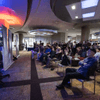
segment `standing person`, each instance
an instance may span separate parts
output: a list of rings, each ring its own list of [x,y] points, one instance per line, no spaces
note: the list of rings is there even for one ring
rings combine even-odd
[[[88,78],[88,72],[89,68],[91,68],[96,62],[97,64],[97,61],[95,57],[94,56],[95,52],[96,54],[96,50],[94,49],[89,49],[87,53],[88,57],[84,59],[84,60],[79,62],[80,68],[79,69],[69,68],[66,69],[66,75],[63,80],[61,84],[57,86],[55,86],[59,89],[65,88],[63,87],[66,85],[69,87],[71,87],[71,84],[68,83],[70,80],[71,79],[77,78],[82,79]]]

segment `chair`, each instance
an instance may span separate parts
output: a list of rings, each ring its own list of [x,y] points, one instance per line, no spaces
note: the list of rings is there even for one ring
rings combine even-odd
[[[68,67],[59,63],[58,64],[59,67],[57,68],[61,67],[59,68],[63,68],[63,78],[65,75],[65,68]],[[58,73],[58,68],[57,71]]]
[[[97,63],[97,67],[96,72],[100,73],[100,56],[99,59]]]
[[[64,70],[70,63],[70,61],[66,55],[62,58],[64,59],[58,63],[58,67],[59,65],[58,69],[59,67],[62,68],[63,68],[63,76],[65,76],[65,70]],[[58,73],[58,70],[57,71]]]
[[[95,62],[95,64],[90,68],[89,69],[87,74],[87,78],[83,79],[76,79],[81,82],[82,82],[82,90],[84,90],[84,82],[91,81],[93,80],[94,82],[94,93],[95,95],[95,76],[96,76],[95,72],[97,68],[97,62]],[[92,80],[91,76],[93,76],[94,78]],[[72,79],[71,82],[72,84]]]

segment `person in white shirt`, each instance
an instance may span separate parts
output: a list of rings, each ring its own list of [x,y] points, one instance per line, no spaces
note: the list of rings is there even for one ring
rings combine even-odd
[[[97,48],[96,50],[96,54],[94,55],[98,62],[100,59],[100,48]]]

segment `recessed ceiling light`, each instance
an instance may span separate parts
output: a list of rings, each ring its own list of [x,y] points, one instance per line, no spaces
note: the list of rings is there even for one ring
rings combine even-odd
[[[82,10],[83,9],[91,7],[94,7],[98,5],[99,0],[83,0],[85,1],[81,1]]]
[[[75,16],[76,19],[78,19],[78,16]]]
[[[95,13],[96,12],[92,12],[83,14],[82,15],[83,18],[94,17]]]
[[[76,8],[76,6],[74,5],[70,7],[73,9],[71,10],[75,10]]]

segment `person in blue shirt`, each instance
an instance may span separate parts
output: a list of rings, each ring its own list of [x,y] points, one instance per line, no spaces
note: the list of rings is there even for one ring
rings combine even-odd
[[[71,87],[70,83],[67,82],[71,81],[69,80],[75,78],[82,79],[87,78],[87,73],[89,68],[93,66],[97,61],[95,57],[94,56],[95,52],[96,54],[96,50],[94,49],[90,49],[87,51],[87,55],[88,57],[84,59],[84,60],[79,62],[80,68],[79,69],[69,68],[66,69],[66,75],[63,80],[61,84],[57,86],[55,86],[59,89],[65,88],[63,87],[66,85],[69,87]]]
[[[42,56],[42,60],[43,58],[42,63],[42,64],[46,64],[48,59],[48,56],[51,52],[51,50],[50,46],[47,46],[46,50],[45,51]]]

